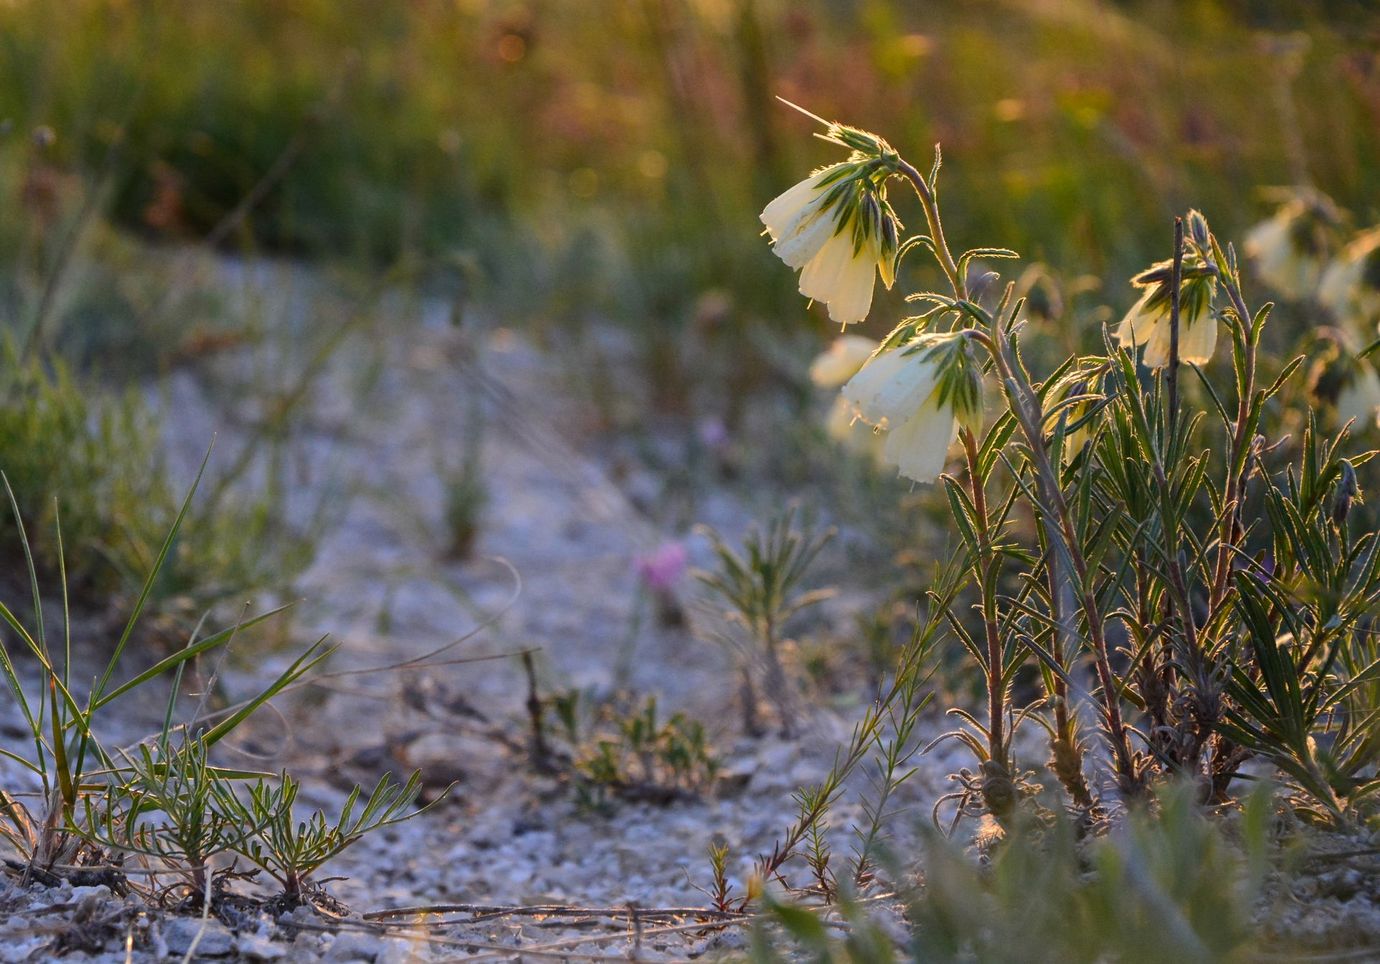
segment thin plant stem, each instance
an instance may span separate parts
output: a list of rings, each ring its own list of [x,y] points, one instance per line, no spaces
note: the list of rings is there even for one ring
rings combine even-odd
[[[922,204],[936,257],[949,282],[955,297],[965,301],[968,296],[966,281],[962,276],[958,266],[950,251],[945,238],[936,195],[931,185],[927,183],[918,170],[904,160],[899,160],[897,169],[912,185]]]
[[[1237,412],[1229,449],[1218,539],[1218,552],[1208,607],[1209,620],[1215,614],[1225,597],[1229,585],[1230,565],[1234,552],[1239,506],[1244,482],[1246,458],[1254,436],[1255,420],[1252,413],[1255,392],[1257,339],[1251,314],[1234,279],[1222,276],[1222,282],[1237,317],[1245,347]]]
[[[1027,381],[1018,375],[1019,367],[1001,320],[996,318],[991,335],[976,331],[973,336],[989,349],[1011,407],[1028,445],[1042,504],[1040,509],[1057,522],[1050,530],[1072,567],[1077,585],[1077,595],[1088,624],[1087,632],[1096,671],[1103,694],[1101,707],[1121,788],[1127,795],[1138,796],[1143,787],[1130,746],[1128,732],[1120,712],[1120,686],[1111,665],[1103,614],[1090,583],[1089,568],[1078,541],[1072,517],[1049,458],[1041,430],[1043,409]]]
[[[1168,439],[1173,440],[1179,409],[1180,327],[1184,228],[1182,217],[1176,217],[1174,225],[1174,243],[1172,267],[1170,313],[1170,350],[1166,374]]]
[[[1083,753],[1079,742],[1077,715],[1070,713],[1068,686],[1063,674],[1054,673],[1051,688],[1055,725],[1051,748],[1055,773],[1076,805],[1086,810],[1092,808],[1095,803],[1082,772]],[[1054,624],[1050,649],[1054,662],[1062,668],[1065,664],[1064,636],[1073,633],[1067,622],[1068,596],[1070,588],[1062,575],[1059,554],[1050,551],[1046,571]]]
[[[1005,698],[1003,654],[996,618],[996,600],[994,596],[994,570],[998,562],[992,547],[985,493],[985,480],[980,470],[980,463],[975,435],[964,427],[960,434],[967,461],[978,536],[983,620],[988,659],[987,671],[989,744],[989,755],[992,761],[1006,767],[1006,752],[1004,726],[1005,714]]]

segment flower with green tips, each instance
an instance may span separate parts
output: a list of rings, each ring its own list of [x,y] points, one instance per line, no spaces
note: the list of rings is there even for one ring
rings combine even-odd
[[[841,390],[859,418],[885,433],[882,461],[898,468],[899,474],[918,482],[934,481],[943,469],[946,455],[961,425],[979,429],[982,418],[982,384],[980,367],[972,352],[967,332],[925,333],[909,342],[874,355]]]
[[[1169,365],[1171,345],[1171,316],[1172,261],[1161,261],[1132,279],[1132,285],[1143,290],[1141,296],[1123,318],[1116,332],[1120,345],[1129,348],[1144,347],[1143,363],[1149,368],[1161,368]],[[1215,272],[1199,257],[1195,255],[1183,259],[1180,289],[1180,326],[1178,352],[1179,360],[1184,363],[1205,364],[1210,360],[1215,347],[1218,323],[1212,309],[1217,284]]]
[[[774,251],[788,266],[801,270],[799,289],[804,296],[827,305],[831,319],[845,326],[863,320],[870,311],[876,274],[889,289],[894,282],[900,225],[885,197],[885,189],[876,179],[876,161],[857,157],[822,169],[778,196],[765,207],[760,217],[772,241]]]

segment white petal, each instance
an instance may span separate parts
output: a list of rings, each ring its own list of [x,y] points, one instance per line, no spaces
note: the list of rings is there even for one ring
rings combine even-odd
[[[794,185],[767,204],[759,216],[774,241],[791,232],[791,228],[809,212],[822,197],[823,191],[818,190],[819,183],[841,165],[833,165]]]
[[[850,257],[837,280],[833,296],[827,299],[830,319],[840,324],[846,325],[860,322],[865,319],[870,309],[873,295],[876,270],[876,262],[866,257],[866,247],[862,256]]]
[[[1168,365],[1170,349],[1170,325],[1167,322],[1155,325],[1150,329],[1149,338],[1144,344],[1144,352],[1142,356],[1142,363],[1149,368],[1161,368]]]
[[[1117,330],[1118,343],[1125,348],[1146,345],[1158,320],[1146,312],[1146,305],[1153,293],[1153,289],[1148,289],[1124,316]]]
[[[1292,237],[1292,218],[1286,209],[1274,217],[1253,227],[1246,235],[1243,246],[1247,254],[1255,263],[1257,273],[1268,285],[1287,297],[1294,299],[1305,297],[1316,287],[1320,264],[1316,258],[1309,257],[1296,249]]]
[[[802,273],[799,288],[803,295],[828,305],[831,319],[845,325],[863,320],[870,309],[875,275],[875,261],[867,258],[865,248],[863,254],[855,251],[851,229],[831,237]]]
[[[835,388],[840,386],[857,372],[877,348],[878,342],[863,336],[850,334],[836,338],[827,350],[815,358],[810,367],[809,373],[813,384],[821,388]]]
[[[879,464],[883,464],[882,453],[887,433],[858,419],[851,404],[840,395],[836,399],[826,418],[825,429],[829,438],[856,455],[868,458]]]
[[[1179,351],[1180,361],[1184,363],[1206,364],[1211,358],[1216,341],[1217,321],[1209,315],[1199,319],[1191,324],[1181,325]],[[1144,344],[1143,364],[1150,368],[1164,368],[1170,363],[1172,327],[1167,317],[1159,317],[1150,328],[1149,335]]]
[[[1338,419],[1342,425],[1354,419],[1353,432],[1360,430],[1373,421],[1380,423],[1380,377],[1368,364],[1363,363],[1352,380],[1339,394],[1337,402]]]
[[[1182,362],[1203,365],[1210,360],[1214,350],[1217,333],[1218,324],[1215,318],[1209,315],[1198,319],[1193,323],[1184,326],[1180,336],[1179,355]],[[1166,323],[1165,330],[1170,327]],[[1168,360],[1166,351],[1166,365]]]
[[[918,482],[932,482],[943,470],[948,450],[957,435],[958,423],[949,407],[940,408],[931,399],[910,418],[888,430],[883,455],[887,463],[896,465],[900,475]]]
[[[1380,228],[1373,228],[1361,234],[1347,246],[1333,263],[1329,265],[1322,278],[1318,294],[1320,302],[1329,309],[1340,323],[1364,342],[1368,342],[1373,335],[1367,337],[1366,332],[1375,321],[1380,320],[1380,292],[1365,283],[1366,264],[1380,246]]]
[[[826,418],[825,423],[826,434],[833,440],[842,442],[848,440],[856,428],[869,432],[872,428],[865,423],[857,420],[851,403],[840,394],[835,399]]]
[[[778,239],[773,248],[778,257],[789,266],[798,269],[804,267],[818,255],[835,234],[836,224],[835,212],[821,212],[813,206],[807,214]]]
[[[807,179],[796,184],[771,201],[760,214],[760,218],[774,242],[798,221],[813,198],[815,193],[813,179]]]
[[[1067,432],[1064,440],[1063,457],[1066,462],[1071,460],[1080,453],[1092,436],[1094,423],[1090,421]],[[1072,425],[1080,419],[1087,415],[1092,403],[1085,403],[1076,406],[1070,410],[1067,416],[1067,424]]]
[[[828,239],[815,256],[802,270],[799,282],[799,291],[806,297],[826,304],[833,298],[839,279],[852,257],[851,231],[845,231]]]
[[[1319,302],[1343,320],[1350,309],[1354,296],[1355,288],[1360,278],[1362,266],[1360,262],[1338,259],[1329,264],[1324,273],[1318,291]]]
[[[1243,240],[1243,248],[1248,257],[1257,260],[1268,260],[1279,247],[1289,245],[1289,219],[1278,214],[1249,228]]]
[[[903,349],[895,349],[875,356],[843,387],[843,394],[867,421],[877,424],[883,420],[892,425],[909,419],[931,395],[935,389],[937,372],[934,364],[924,360],[922,351],[904,355]]]

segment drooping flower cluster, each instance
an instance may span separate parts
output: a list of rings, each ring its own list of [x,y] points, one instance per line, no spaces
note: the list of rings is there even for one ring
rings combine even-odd
[[[894,282],[900,225],[885,196],[886,161],[857,154],[849,160],[823,168],[778,196],[765,207],[760,217],[773,243],[773,251],[788,265],[801,271],[799,289],[804,296],[827,305],[830,318],[844,326],[864,320],[870,310],[877,274],[889,289]]]
[[[878,352],[845,384],[842,393],[858,417],[886,434],[881,457],[886,464],[897,466],[900,475],[919,482],[933,481],[943,469],[947,453],[961,425],[978,430],[982,420],[982,383],[980,367],[972,352],[970,336],[964,331],[923,334],[906,343]]]
[[[1322,277],[1318,293],[1320,302],[1329,309],[1337,320],[1362,337],[1373,337],[1374,326],[1380,322],[1380,227],[1376,227],[1357,236],[1327,268]]]
[[[1143,363],[1150,368],[1165,368],[1170,362],[1172,335],[1171,317],[1173,261],[1161,261],[1134,277],[1131,284],[1142,290],[1142,295],[1122,319],[1116,333],[1119,343],[1126,348],[1144,347]],[[1213,301],[1217,286],[1216,273],[1201,254],[1195,250],[1185,256],[1181,270],[1178,359],[1184,363],[1207,364],[1215,348],[1218,322],[1213,312]]]
[[[1245,236],[1243,247],[1263,282],[1287,298],[1297,300],[1310,297],[1317,291],[1341,218],[1335,205],[1323,195],[1311,194],[1291,198],[1273,216],[1250,229]]]

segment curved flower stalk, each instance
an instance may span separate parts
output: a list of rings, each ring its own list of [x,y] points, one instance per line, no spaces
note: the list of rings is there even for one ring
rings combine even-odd
[[[1170,364],[1172,330],[1170,314],[1173,302],[1172,261],[1167,260],[1157,263],[1132,279],[1132,285],[1143,290],[1141,297],[1122,319],[1116,334],[1120,345],[1127,348],[1144,347],[1143,363],[1150,368],[1164,368]],[[1186,252],[1182,267],[1182,279],[1179,290],[1180,327],[1178,349],[1178,361],[1204,365],[1211,359],[1216,343],[1218,322],[1213,312],[1213,301],[1217,288],[1217,273],[1199,251]]]
[[[858,157],[821,169],[778,196],[766,206],[759,217],[772,240],[774,252],[790,267],[800,270],[799,290],[804,296],[827,305],[830,318],[844,326],[864,320],[870,311],[875,279],[879,273],[887,289],[894,284],[900,224],[887,201],[883,182],[888,173],[884,165],[876,159]]]
[[[1370,330],[1380,319],[1380,226],[1361,234],[1348,244],[1323,274],[1318,293],[1319,300],[1337,320],[1346,325],[1358,336],[1368,339]]]
[[[882,453],[884,463],[897,466],[900,475],[918,482],[933,482],[943,469],[948,450],[957,437],[960,424],[974,431],[982,427],[982,388],[980,368],[972,354],[967,332],[926,333],[907,343],[883,351],[872,357],[841,391],[860,419],[887,433]]]
[[[1289,299],[1298,300],[1311,296],[1318,288],[1340,219],[1340,214],[1331,200],[1318,193],[1293,198],[1281,206],[1273,216],[1250,229],[1244,237],[1243,249],[1254,264],[1259,277],[1269,286]]]
[[[813,384],[822,389],[838,389],[858,372],[880,345],[876,340],[857,335],[846,334],[834,340],[828,349],[816,357],[810,367],[810,377]],[[885,435],[862,422],[857,417],[852,404],[841,394],[837,394],[825,419],[825,429],[828,437],[856,455],[868,458],[881,465]]]

